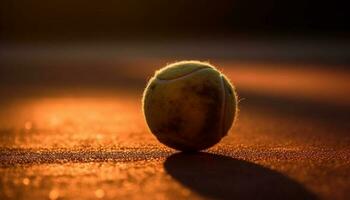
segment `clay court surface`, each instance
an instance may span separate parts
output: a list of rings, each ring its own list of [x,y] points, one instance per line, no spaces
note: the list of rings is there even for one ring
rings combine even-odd
[[[349,121],[350,103],[350,74],[347,64],[319,61],[294,60],[278,50],[253,48],[230,49],[226,46],[215,45],[204,48],[195,47],[183,53],[184,46],[175,47],[158,45],[147,48],[139,46],[80,48],[26,46],[4,47],[1,51],[3,58],[0,74],[0,199],[197,199],[350,199],[350,125]],[[217,145],[207,151],[194,154],[183,154],[168,148],[159,143],[149,131],[142,115],[141,100],[143,88],[155,70],[169,62],[190,58],[208,60],[226,74],[235,85],[240,99],[238,120],[228,135]],[[332,50],[316,52],[321,57]],[[263,57],[256,56],[255,51],[265,53]],[[228,48],[230,53],[219,51]],[[244,52],[237,57],[230,56]],[[347,55],[338,55],[343,59]],[[338,58],[331,54],[330,58]]]

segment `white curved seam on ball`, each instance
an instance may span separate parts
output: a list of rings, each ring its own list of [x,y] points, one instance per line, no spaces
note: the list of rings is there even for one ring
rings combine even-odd
[[[222,137],[225,135],[225,115],[226,109],[225,111],[226,107],[226,91],[224,83],[224,77],[221,75],[220,75],[222,91],[222,104],[220,120]]]
[[[155,80],[161,83],[164,82],[170,82],[179,80],[192,76],[194,74],[203,70],[212,69],[211,67],[207,67],[203,68],[197,69],[187,74],[171,79],[160,79],[157,77],[155,77]]]

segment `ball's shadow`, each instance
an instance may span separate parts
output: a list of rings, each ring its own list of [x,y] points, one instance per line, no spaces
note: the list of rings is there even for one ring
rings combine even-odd
[[[194,153],[192,154],[176,153],[167,158],[164,164],[165,169],[168,174],[185,186],[203,196],[216,199],[318,199],[315,195],[305,189],[303,186],[282,174],[250,162],[240,160],[229,157],[207,153]]]

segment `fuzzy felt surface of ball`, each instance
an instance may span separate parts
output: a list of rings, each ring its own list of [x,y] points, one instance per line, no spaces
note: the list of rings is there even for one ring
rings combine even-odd
[[[159,141],[169,147],[183,151],[197,151],[209,148],[218,143],[227,134],[235,119],[237,114],[237,97],[234,88],[228,79],[219,71],[213,66],[206,62],[192,61],[181,61],[169,65],[157,71],[149,81],[143,95],[142,103],[144,115],[149,128]]]

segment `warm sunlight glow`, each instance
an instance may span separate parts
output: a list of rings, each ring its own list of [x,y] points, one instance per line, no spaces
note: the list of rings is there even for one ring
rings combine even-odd
[[[79,145],[86,145],[90,146],[99,145],[131,145],[124,142],[130,135],[139,133],[147,129],[144,123],[141,111],[141,103],[139,99],[133,96],[113,96],[95,97],[79,97],[75,98],[67,97],[47,98],[25,99],[19,100],[7,107],[2,108],[4,115],[0,113],[0,124],[4,127],[13,127],[13,132],[10,136],[0,141],[1,146],[31,148],[38,147],[42,148],[63,147],[71,147]],[[32,132],[26,137],[22,137],[21,127],[16,125],[23,120],[24,129]],[[147,134],[141,137],[151,138],[153,137]],[[31,119],[27,122],[25,119]]]

